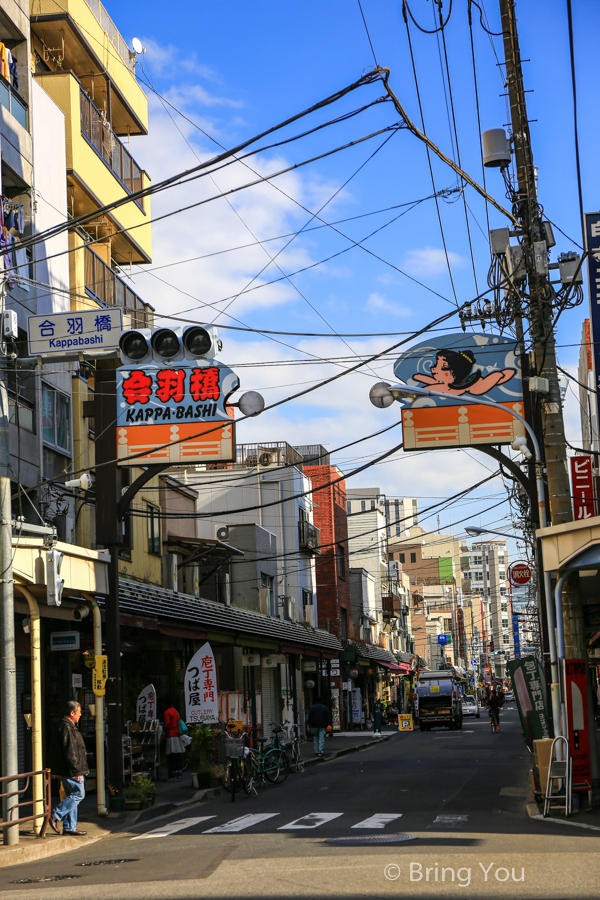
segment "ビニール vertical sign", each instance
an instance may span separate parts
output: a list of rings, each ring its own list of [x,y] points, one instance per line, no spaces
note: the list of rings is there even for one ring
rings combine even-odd
[[[570,458],[574,521],[580,521],[595,516],[594,501],[594,487],[591,456],[579,455]]]

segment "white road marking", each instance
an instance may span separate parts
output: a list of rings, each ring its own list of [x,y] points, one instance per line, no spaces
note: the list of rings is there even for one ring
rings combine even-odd
[[[278,828],[277,830],[313,829],[343,815],[343,813],[312,813],[307,815]]]
[[[267,813],[265,814],[249,814],[230,821],[223,825],[212,828],[203,832],[204,834],[225,833],[232,833],[242,831],[254,825],[280,814],[276,813]]]
[[[135,836],[129,840],[159,838],[169,836],[181,830],[189,828],[199,823],[215,817],[213,814],[212,816],[192,817],[182,819],[172,822],[143,834]]]
[[[456,828],[467,823],[468,819],[468,816],[454,815],[438,815],[434,821],[432,826],[452,827]]]
[[[557,824],[573,826],[582,828],[592,830],[600,831],[600,827],[577,822],[574,822],[570,820],[563,820],[550,817],[544,818],[542,814],[531,817],[540,821],[557,823]]]
[[[403,814],[375,814],[353,826],[354,829],[383,829],[387,824],[400,818]]]

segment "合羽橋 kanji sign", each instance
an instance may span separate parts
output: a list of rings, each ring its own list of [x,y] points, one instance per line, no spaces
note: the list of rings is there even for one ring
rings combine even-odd
[[[226,404],[227,398],[239,385],[237,376],[231,369],[214,360],[199,360],[194,363],[175,364],[171,367],[149,365],[121,367],[117,373],[117,456],[119,465],[139,465],[145,463],[162,463],[177,464],[199,462],[231,461],[235,454],[234,420]]]

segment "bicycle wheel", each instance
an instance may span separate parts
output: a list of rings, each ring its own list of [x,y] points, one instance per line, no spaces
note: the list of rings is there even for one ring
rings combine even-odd
[[[232,758],[227,760],[225,767],[225,773],[223,781],[223,785],[226,790],[231,793],[236,793],[242,789],[242,782],[240,778],[239,763],[238,759]]]
[[[278,749],[274,749],[267,752],[264,759],[263,769],[265,777],[269,782],[279,784],[283,783],[288,776],[290,771],[287,759],[284,751]]]
[[[301,762],[299,747],[296,743],[284,750],[289,769],[291,773],[296,773],[299,771],[303,771],[303,766]]]
[[[257,783],[255,766],[251,757],[246,757],[241,762],[240,778],[243,790],[248,795],[257,793]]]

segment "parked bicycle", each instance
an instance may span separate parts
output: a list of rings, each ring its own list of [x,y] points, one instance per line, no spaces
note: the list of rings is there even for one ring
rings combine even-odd
[[[242,781],[242,785],[246,793],[257,792],[258,787],[267,783],[280,784],[284,782],[288,776],[290,771],[288,760],[284,751],[279,748],[260,749],[246,748]],[[256,742],[262,745],[270,739],[266,737],[259,737]]]
[[[283,750],[291,773],[304,772],[304,765],[301,759],[300,748],[299,730],[298,725],[290,723],[279,725],[270,722],[274,734],[273,743],[273,748]]]

